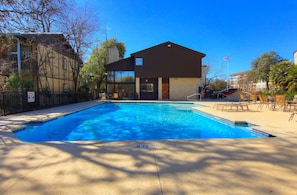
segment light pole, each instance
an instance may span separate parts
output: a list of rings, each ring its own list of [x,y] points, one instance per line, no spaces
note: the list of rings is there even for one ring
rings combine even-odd
[[[106,84],[105,82],[106,87],[105,85],[105,92],[107,96],[107,86],[108,74],[109,73],[105,72],[105,80]]]

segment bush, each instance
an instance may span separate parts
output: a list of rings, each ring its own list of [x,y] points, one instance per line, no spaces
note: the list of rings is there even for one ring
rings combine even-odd
[[[271,93],[267,90],[263,91],[260,91],[259,94],[262,95],[271,95]]]
[[[297,92],[286,92],[285,95],[287,99],[292,100],[293,100],[294,96],[297,95]]]

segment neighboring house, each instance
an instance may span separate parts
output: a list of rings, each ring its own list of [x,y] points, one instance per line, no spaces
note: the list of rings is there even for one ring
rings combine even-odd
[[[196,93],[200,85],[200,81],[202,69],[202,58],[207,55],[171,42],[167,42],[133,53],[130,57],[108,64],[105,66],[107,73],[107,94],[115,94],[120,99],[163,100],[186,100],[186,96]]]
[[[23,80],[28,82],[32,82],[34,88],[24,90],[47,92],[53,94],[59,94],[67,92],[75,92],[75,79],[77,79],[77,67],[82,66],[82,62],[78,55],[76,55],[72,48],[61,33],[4,33],[0,35],[1,39],[0,56],[0,89],[3,88],[6,80],[11,74],[19,71],[22,72]],[[20,52],[21,59],[20,60],[20,66],[18,66],[18,52]],[[16,47],[20,41],[20,50]]]

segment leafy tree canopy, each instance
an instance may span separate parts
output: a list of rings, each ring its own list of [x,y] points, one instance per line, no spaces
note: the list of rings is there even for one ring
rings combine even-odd
[[[282,59],[275,51],[271,51],[263,54],[255,60],[252,63],[252,74],[255,80],[257,81],[261,80],[266,82],[267,88],[267,89],[269,88],[268,83],[270,74],[269,76],[269,74],[271,66],[278,63],[278,62],[282,61]]]
[[[20,76],[18,73],[14,73],[9,76],[7,81],[4,86],[4,90],[7,91],[12,92],[16,92],[20,90],[20,89],[29,91],[34,89],[34,83],[30,79],[26,79],[28,76],[28,72],[24,71],[22,71]],[[21,79],[20,77],[21,75]]]
[[[99,88],[100,88],[102,84],[105,79],[105,69],[104,65],[106,64],[107,56],[107,49],[115,46],[118,49],[119,53],[119,57],[124,57],[125,51],[125,46],[123,42],[118,42],[116,38],[113,38],[102,43],[100,47],[96,46],[87,62],[85,63],[80,72],[80,79],[84,84],[95,85]]]
[[[17,92],[18,90],[21,86],[21,81],[19,76],[18,73],[13,73],[8,79],[8,80],[4,86],[4,89],[7,91]]]

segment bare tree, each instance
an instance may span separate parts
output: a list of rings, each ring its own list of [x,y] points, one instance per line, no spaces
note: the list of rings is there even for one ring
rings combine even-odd
[[[0,32],[52,32],[56,31],[61,32],[65,35],[65,45],[70,45],[69,52],[74,54],[76,57],[76,63],[71,64],[75,92],[77,91],[78,83],[78,77],[82,63],[83,56],[87,50],[91,48],[96,41],[93,36],[95,32],[97,32],[99,26],[97,18],[92,10],[85,8],[78,8],[74,7],[75,4],[70,0],[62,1],[64,0],[0,0]]]
[[[57,25],[62,16],[62,14],[67,6],[62,0],[13,0],[15,1],[7,0],[2,0],[0,6],[0,26],[1,32],[50,32],[57,29]]]
[[[16,50],[16,47],[12,47],[16,45],[15,43],[14,45],[14,41],[11,36],[1,34],[0,37],[0,74],[7,77],[12,73],[16,71],[16,60],[11,60],[12,56],[9,53],[9,51]]]
[[[86,9],[79,9],[71,10],[72,14],[70,15],[65,16],[62,25],[64,27],[62,30],[65,35],[66,39],[70,44],[74,50],[77,55],[78,59],[83,59],[83,57],[86,51],[90,48],[91,48],[95,41],[94,42],[93,36],[95,32],[99,29],[99,26],[98,21],[95,20],[95,16],[92,11],[85,8]],[[78,78],[81,66],[79,66],[83,63],[79,64],[74,64],[72,65],[73,75],[74,80],[75,92],[77,92],[78,82]],[[79,60],[76,61],[79,62]]]

